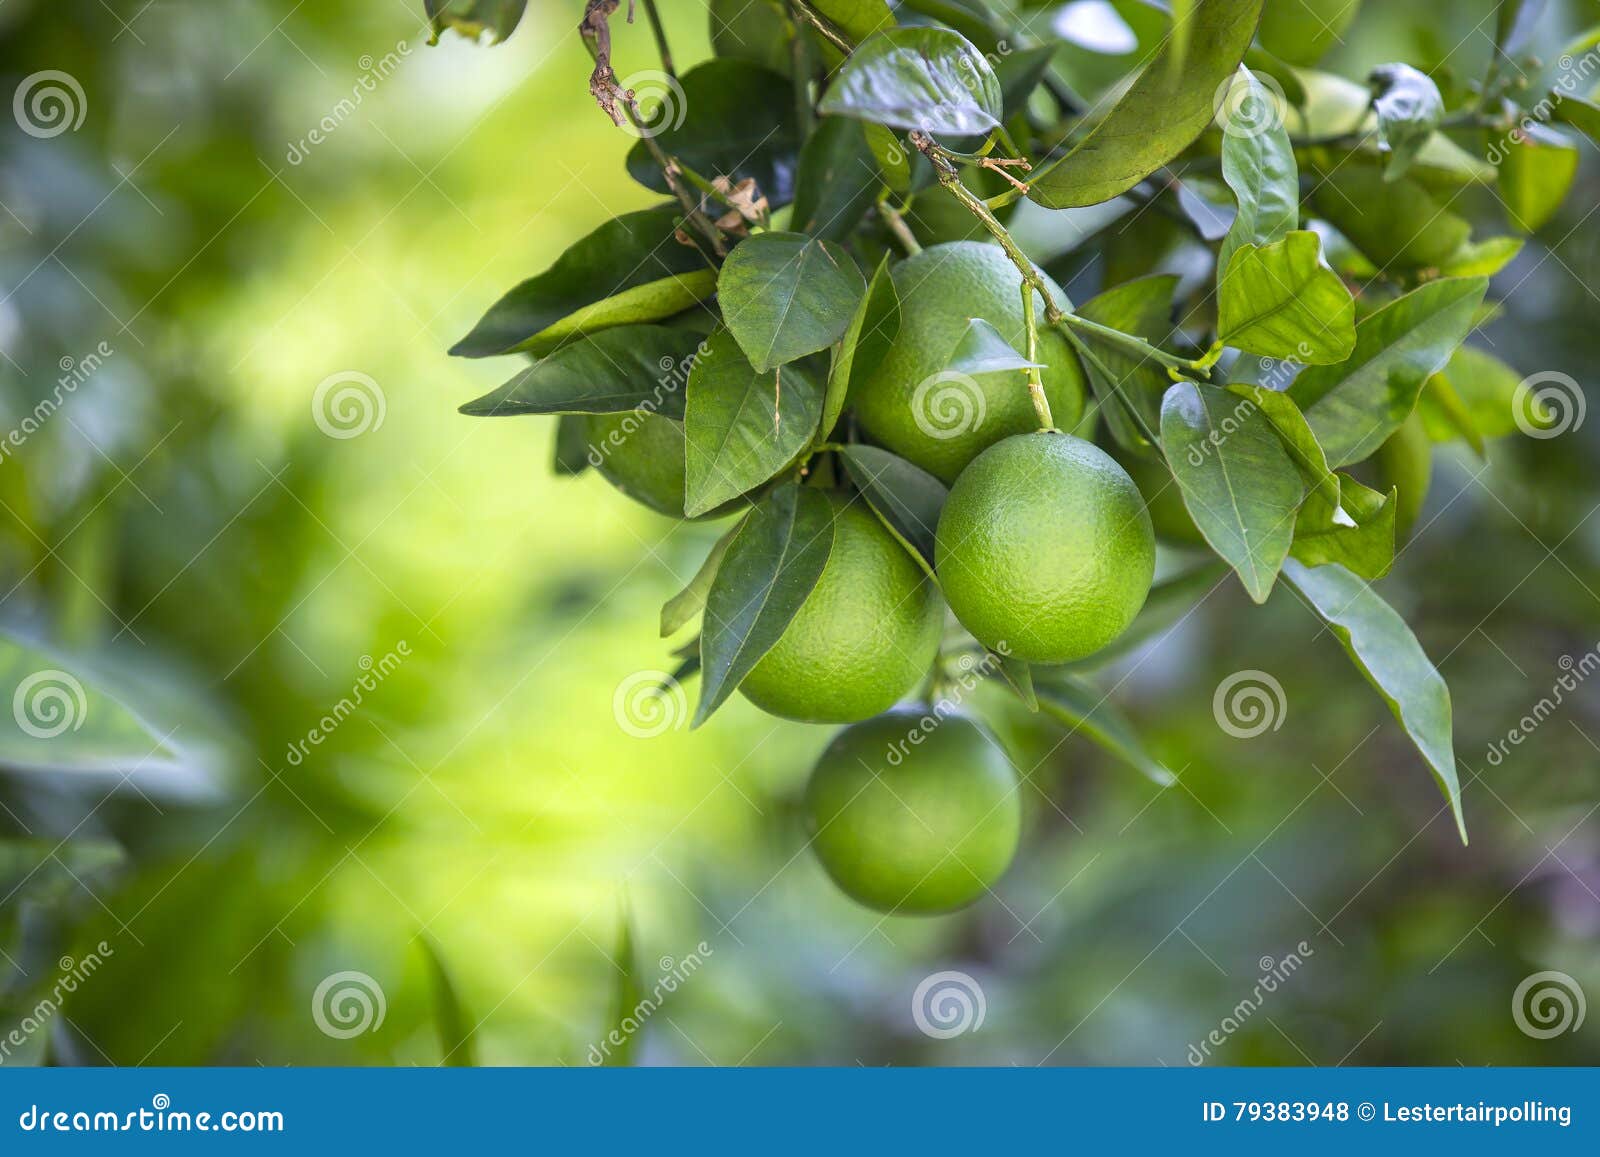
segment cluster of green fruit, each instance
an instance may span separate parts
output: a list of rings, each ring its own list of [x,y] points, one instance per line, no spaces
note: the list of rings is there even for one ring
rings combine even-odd
[[[979,722],[941,706],[924,734],[922,709],[893,709],[916,691],[939,659],[947,604],[961,625],[987,650],[1031,663],[1065,663],[1094,654],[1124,631],[1144,604],[1154,571],[1154,534],[1140,491],[1122,466],[1094,443],[1068,433],[1039,430],[1022,373],[965,375],[948,382],[955,423],[930,420],[930,389],[975,317],[1021,347],[1025,328],[1020,272],[997,246],[960,240],[931,246],[891,268],[901,310],[899,329],[875,372],[852,391],[847,403],[861,433],[952,486],[935,529],[937,586],[869,505],[845,489],[830,489],[835,539],[823,573],[781,636],[739,684],[744,697],[770,714],[802,722],[851,724],[820,757],[805,798],[817,855],[843,891],[871,906],[901,913],[947,911],[979,897],[1009,864],[1017,844],[1021,814],[1016,775],[994,737]],[[598,471],[625,493],[662,513],[684,515],[684,443],[680,425],[655,414],[589,415],[586,430]],[[1057,421],[1073,423],[1086,409],[1082,371],[1066,340],[1053,330],[1042,334],[1043,383]]]

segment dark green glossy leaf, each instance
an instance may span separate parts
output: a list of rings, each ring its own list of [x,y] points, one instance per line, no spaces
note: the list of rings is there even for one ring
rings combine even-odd
[[[1240,66],[1226,105],[1233,114],[1223,118],[1222,174],[1236,198],[1238,210],[1220,249],[1217,266],[1219,274],[1227,269],[1234,251],[1242,244],[1267,245],[1280,240],[1299,225],[1299,200],[1298,168],[1276,96],[1247,69]]]
[[[672,120],[657,132],[654,143],[708,180],[723,176],[735,181],[751,178],[773,206],[786,204],[793,198],[796,161],[800,143],[796,126],[793,88],[788,78],[745,60],[721,58],[703,62],[681,75],[682,99],[671,103]],[[626,160],[629,173],[642,184],[661,193],[669,191],[664,176],[644,140],[632,147]]]
[[[523,282],[503,297],[450,352],[455,356],[480,357],[523,351],[545,354],[575,335],[618,325],[662,320],[707,298],[714,292],[716,277],[697,249],[674,240],[679,214],[675,207],[665,206],[619,216],[573,244],[547,271]]]
[[[686,515],[694,518],[763,483],[787,466],[811,442],[821,416],[823,391],[808,369],[792,364],[757,375],[728,330],[714,332],[689,376],[685,422],[686,454]]]
[[[1344,520],[1339,522],[1319,491],[1309,494],[1298,515],[1291,556],[1309,566],[1340,564],[1362,578],[1372,580],[1384,576],[1394,564],[1398,491],[1385,494],[1370,489],[1346,476],[1337,476],[1340,507]]]
[[[1097,687],[1061,668],[1035,667],[1033,671],[1033,686],[1040,709],[1069,727],[1074,734],[1081,733],[1112,755],[1158,784],[1165,786],[1175,782],[1175,776],[1146,750],[1131,724]]]
[[[1264,247],[1246,243],[1235,250],[1229,266],[1219,280],[1218,331],[1222,342],[1247,352],[1313,365],[1340,362],[1349,356],[1355,345],[1354,300],[1339,276],[1321,262],[1321,240],[1311,231],[1294,231]]]
[[[0,711],[0,767],[53,773],[108,772],[135,777],[135,772],[150,772],[173,767],[179,760],[169,741],[135,714],[97,675],[70,661],[9,635],[0,634],[0,697],[8,708]]]
[[[719,280],[719,300],[726,324],[757,371],[764,372],[830,346],[846,332],[865,291],[865,281],[849,254],[837,244],[795,233],[759,233],[739,243],[728,256]]]
[[[1249,46],[1262,8],[1262,0],[1199,0],[1183,22],[1188,50],[1180,69],[1173,66],[1172,38],[1167,40],[1113,108],[1074,149],[1057,162],[1042,167],[1030,177],[1030,198],[1049,208],[1092,205],[1123,193],[1183,151],[1213,120],[1217,89],[1233,74]]]
[[[904,129],[914,129],[937,134],[971,135],[989,132],[999,125],[1004,103],[999,82],[985,57],[959,33],[940,27],[906,27],[877,32],[859,44],[833,78],[819,108],[824,114],[846,116]]]
[[[1485,278],[1451,278],[1428,283],[1383,307],[1358,324],[1355,351],[1338,365],[1312,366],[1298,376],[1288,391],[1301,408],[1333,468],[1363,460],[1388,438],[1412,412],[1426,379],[1443,367],[1467,334],[1489,284]]]
[[[834,527],[832,506],[821,492],[791,483],[776,487],[756,505],[731,542],[708,595],[701,642],[702,690],[693,725],[698,726],[715,711],[781,636],[819,579],[833,547]]]
[[[703,611],[706,598],[728,547],[742,525],[742,518],[716,541],[699,569],[682,590],[663,605],[660,617],[660,637],[669,638]]]
[[[793,70],[792,39],[796,32],[781,0],[709,0],[708,9],[712,50],[717,56],[743,60],[786,75]]]
[[[868,145],[862,123],[846,118],[824,118],[802,149],[792,217],[793,229],[811,236],[842,241],[850,235],[872,205],[882,183],[877,161]]]
[[[1384,172],[1385,179],[1392,181],[1403,175],[1410,166],[1425,142],[1432,136],[1444,114],[1443,100],[1435,83],[1425,74],[1404,63],[1392,63],[1375,67],[1369,75],[1380,138],[1389,153]]]
[[[1251,597],[1258,603],[1266,600],[1292,542],[1295,513],[1306,491],[1302,478],[1268,419],[1255,404],[1219,388],[1191,382],[1179,382],[1167,391],[1161,410],[1161,445],[1192,519],[1214,551],[1234,568]]]
[[[843,336],[834,351],[827,381],[823,416],[818,428],[818,439],[825,439],[830,435],[846,404],[852,383],[867,380],[876,369],[891,346],[899,328],[900,314],[898,295],[889,272],[889,260],[887,255],[879,264]]]
[[[949,491],[939,479],[890,452],[866,444],[852,443],[843,447],[840,452],[850,476],[866,500],[900,536],[931,565],[934,558],[934,539],[939,517]]]
[[[461,413],[476,416],[508,416],[534,414],[617,413],[642,408],[679,420],[684,416],[684,388],[697,351],[705,340],[693,330],[653,325],[618,327],[573,340],[551,355],[523,369],[496,390],[459,408]]]
[[[488,31],[494,41],[502,41],[511,35],[524,15],[527,0],[423,0],[431,29],[431,42],[436,43],[440,34],[449,27],[470,39],[478,39],[484,31]]]
[[[1453,748],[1451,700],[1445,682],[1400,616],[1362,580],[1337,565],[1311,568],[1291,559],[1284,567],[1285,577],[1302,593],[1340,641],[1359,670],[1379,692],[1424,757],[1454,815],[1463,843],[1467,839]]]
[[[475,1022],[464,1008],[456,985],[438,947],[431,937],[424,933],[418,937],[427,964],[433,995],[434,1019],[441,1046],[441,1065],[453,1067],[470,1067],[476,1065]]]
[[[1527,125],[1506,143],[1499,167],[1498,185],[1509,220],[1519,229],[1530,234],[1548,221],[1561,206],[1572,186],[1578,171],[1579,152],[1566,137],[1538,125]]]

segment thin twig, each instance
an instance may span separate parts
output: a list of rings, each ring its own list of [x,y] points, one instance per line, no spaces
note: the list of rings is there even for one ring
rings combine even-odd
[[[654,0],[643,0],[643,5],[656,42],[663,69],[668,75],[676,79],[676,74],[667,38]]]

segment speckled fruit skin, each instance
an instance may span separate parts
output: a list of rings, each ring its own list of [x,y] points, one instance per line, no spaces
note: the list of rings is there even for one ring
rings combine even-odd
[[[901,323],[890,349],[869,379],[852,391],[851,403],[861,428],[871,439],[949,483],[981,451],[1003,438],[1037,428],[1038,422],[1021,372],[984,374],[976,380],[982,396],[981,419],[968,429],[964,414],[979,414],[976,402],[964,411],[952,397],[948,410],[934,411],[933,434],[917,424],[913,406],[918,387],[946,369],[951,355],[974,317],[987,321],[1021,353],[1027,349],[1020,274],[1001,249],[985,242],[961,241],[932,246],[892,267],[892,279],[901,301]],[[1041,374],[1056,426],[1069,429],[1082,416],[1085,381],[1077,358],[1064,338],[1052,329],[1041,329],[1038,360],[1049,367]],[[926,390],[918,402],[924,413],[938,394]],[[1035,296],[1042,325],[1043,305]]]
[[[954,713],[941,718],[919,708],[900,708],[842,730],[820,756],[806,789],[805,812],[814,852],[833,881],[849,896],[872,909],[900,914],[937,914],[961,908],[982,896],[1003,874],[1015,855],[1022,826],[1017,774],[995,738],[971,717]]]
[[[959,620],[983,644],[1029,662],[1058,663],[1083,658],[1108,644],[1126,629],[1146,601],[1154,570],[1154,535],[1139,488],[1112,458],[1093,444],[1067,434],[1038,432],[1006,439],[981,454],[958,479],[943,510],[936,533],[936,568],[945,596]]]
[[[681,519],[685,518],[685,441],[682,424],[646,410],[619,413],[591,415],[585,417],[585,435],[596,470],[626,496],[659,513]],[[692,522],[716,518],[747,505],[741,497],[694,518]]]
[[[748,700],[773,715],[806,722],[839,723],[865,719],[889,708],[912,690],[931,668],[941,637],[944,608],[936,587],[859,498],[851,501],[830,495],[835,511],[835,539],[829,559],[816,585],[779,640],[747,675],[739,688]]]
[[[1156,537],[1160,541],[1179,546],[1194,547],[1206,546],[1206,542],[1185,505],[1179,488],[1166,464],[1138,455],[1113,449],[1108,451],[1134,481],[1144,498]]]

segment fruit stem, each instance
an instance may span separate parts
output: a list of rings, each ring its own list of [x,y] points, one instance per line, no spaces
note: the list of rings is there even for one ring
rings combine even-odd
[[[906,224],[901,213],[888,204],[886,199],[880,201],[876,207],[878,214],[909,255],[914,256],[922,251],[922,247]]]
[[[1043,430],[1055,430],[1055,423],[1043,385],[1041,371],[1038,362],[1038,338],[1033,286],[1025,281],[1020,290],[1024,309],[1026,338],[1026,358],[1031,363],[1026,372],[1029,394]]]
[[[1089,333],[1121,346],[1143,359],[1149,359],[1171,370],[1187,371],[1207,376],[1214,358],[1188,359],[1166,352],[1143,338],[1093,321],[1074,313],[1060,316],[1055,321],[1085,333]]]
[[[830,23],[813,10],[802,0],[793,0],[795,9],[814,27],[819,34],[843,54],[848,55],[855,46]]]

